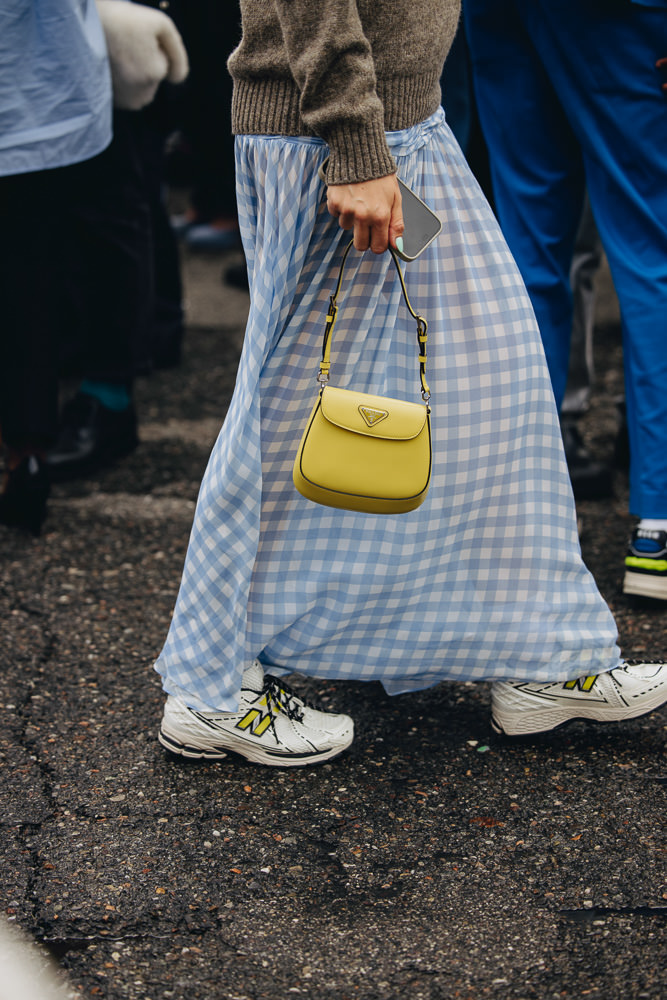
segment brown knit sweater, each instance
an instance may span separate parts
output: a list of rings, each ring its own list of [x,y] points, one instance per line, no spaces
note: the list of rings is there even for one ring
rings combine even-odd
[[[240,0],[243,29],[242,41],[229,60],[229,69],[234,81],[232,125],[235,134],[319,135],[330,146],[329,183],[346,183],[384,176],[396,170],[383,133],[408,127],[430,116],[440,104],[439,77],[458,24],[461,0],[252,0]]]

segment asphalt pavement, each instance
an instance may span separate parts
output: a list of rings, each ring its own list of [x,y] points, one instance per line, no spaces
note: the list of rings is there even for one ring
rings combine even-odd
[[[138,385],[141,445],[133,455],[87,480],[56,486],[42,537],[37,539],[0,527],[0,839],[2,908],[8,921],[45,947],[62,970],[71,996],[117,1000],[282,1000],[291,996],[320,1000],[532,998],[663,998],[667,993],[667,876],[665,827],[667,710],[618,726],[574,725],[534,739],[509,742],[491,734],[488,685],[443,684],[433,690],[389,699],[377,685],[296,680],[299,690],[355,717],[358,737],[347,754],[318,768],[282,772],[237,762],[191,763],[170,758],[155,740],[164,697],[152,665],[164,639],[177,592],[199,482],[231,395],[248,303],[246,293],[222,287],[222,258],[185,257],[188,327],[183,365],[153,374]],[[619,470],[613,499],[580,504],[583,554],[618,619],[622,652],[631,659],[667,655],[667,606],[628,599],[621,594],[622,564],[629,526],[626,477]],[[622,360],[617,306],[606,271],[601,277],[596,342],[598,385],[585,436],[600,456],[613,454]]]

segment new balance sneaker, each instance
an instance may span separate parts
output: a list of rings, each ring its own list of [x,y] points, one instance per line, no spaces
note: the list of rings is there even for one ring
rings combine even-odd
[[[281,679],[265,674],[261,664],[257,660],[244,673],[239,709],[234,713],[200,712],[187,707],[180,698],[168,696],[158,737],[161,744],[171,752],[193,759],[219,759],[236,754],[248,760],[270,766],[297,767],[329,760],[350,746],[354,735],[353,721],[347,716],[319,711],[306,704]]]
[[[492,727],[496,732],[508,735],[521,735],[549,731],[571,720],[584,719],[602,722],[622,721],[649,713],[667,701],[667,663],[644,663],[629,662],[606,673],[583,677],[563,683],[495,682],[492,687]]]
[[[625,561],[626,569],[622,591],[627,594],[667,600],[667,532],[663,530],[650,530],[637,527],[631,537]]]

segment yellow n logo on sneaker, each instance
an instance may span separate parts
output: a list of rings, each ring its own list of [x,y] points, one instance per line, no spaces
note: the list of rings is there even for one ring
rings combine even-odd
[[[591,675],[586,677],[566,682],[564,685],[564,689],[573,690],[578,689],[584,692],[589,692],[593,687],[597,678],[597,675]]]
[[[263,735],[272,723],[273,716],[265,697],[261,702],[267,709],[266,714],[256,708],[251,709],[247,713],[235,726],[243,731],[249,730],[252,734],[259,737]]]
[[[364,406],[359,406],[359,411],[366,424],[371,428],[390,415],[388,411],[376,409]]]

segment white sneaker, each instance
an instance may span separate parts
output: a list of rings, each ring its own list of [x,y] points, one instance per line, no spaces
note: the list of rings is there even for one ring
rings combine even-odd
[[[564,683],[549,683],[495,682],[492,686],[492,727],[496,732],[511,735],[531,734],[550,730],[573,719],[587,719],[603,722],[620,721],[637,717],[652,711],[667,701],[667,663],[648,663],[629,662],[606,673],[584,677]]]
[[[268,766],[297,767],[329,760],[345,750],[352,742],[354,734],[353,721],[347,716],[319,711],[307,705],[282,680],[264,673],[262,665],[257,660],[244,673],[239,709],[234,713],[202,712],[187,707],[179,697],[168,696],[158,737],[161,744],[171,752],[190,758],[221,759],[231,753]]]

